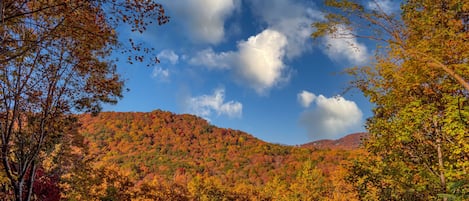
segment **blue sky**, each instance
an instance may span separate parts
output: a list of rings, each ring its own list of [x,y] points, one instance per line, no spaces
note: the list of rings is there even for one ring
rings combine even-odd
[[[152,27],[143,35],[132,35],[136,40],[154,48],[161,63],[153,67],[135,64],[118,63],[118,70],[126,81],[126,87],[130,90],[118,104],[105,106],[104,111],[135,111],[148,112],[158,109],[179,113],[189,113],[203,117],[215,126],[245,131],[264,141],[292,145],[301,144],[320,139],[336,139],[351,133],[364,131],[363,124],[366,118],[371,116],[371,106],[358,90],[352,90],[344,94],[351,77],[340,73],[346,68],[358,65],[366,65],[372,57],[374,45],[357,39],[335,39],[329,36],[315,42],[309,37],[313,30],[310,25],[314,22],[323,19],[322,5],[315,1],[287,0],[180,0],[176,1],[162,1],[167,13],[171,17],[170,24]],[[397,7],[389,0],[376,1],[384,11]],[[135,34],[123,29],[118,31],[122,35]],[[369,8],[376,7],[376,3],[369,2]]]

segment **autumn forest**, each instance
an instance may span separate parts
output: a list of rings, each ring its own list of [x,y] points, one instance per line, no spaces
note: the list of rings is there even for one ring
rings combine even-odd
[[[351,134],[336,140],[321,140],[294,146],[266,142],[240,130],[216,127],[204,118],[189,114],[177,114],[159,109],[147,112],[103,112],[103,104],[116,104],[125,94],[125,79],[117,71],[118,59],[114,57],[117,51],[128,64],[144,66],[159,65],[160,61],[153,49],[134,40],[132,33],[126,38],[116,32],[124,27],[134,34],[140,34],[152,27],[165,26],[172,22],[163,2],[150,0],[0,0],[0,200],[30,201],[83,200],[204,200],[395,200],[424,201],[429,200],[458,201],[469,200],[469,2],[464,0],[401,0],[398,14],[389,14],[382,8],[369,9],[362,0],[325,0],[322,20],[311,23],[310,38],[315,41],[328,37],[366,39],[376,46],[372,61],[363,66],[350,66],[344,73],[351,77],[350,88],[359,90],[373,106],[372,115],[365,123],[366,132]]]

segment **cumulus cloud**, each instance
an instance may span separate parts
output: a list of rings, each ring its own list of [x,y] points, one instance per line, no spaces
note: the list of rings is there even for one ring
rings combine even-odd
[[[258,0],[254,1],[249,1],[253,14],[257,15],[260,21],[267,24],[268,28],[282,33],[287,39],[287,44],[285,48],[286,58],[292,59],[312,49],[313,47],[310,36],[312,31],[311,26],[311,22],[324,20],[324,14],[316,8],[314,4],[299,1],[285,0],[278,0],[274,1],[268,0]],[[344,61],[354,64],[364,64],[369,58],[367,49],[365,45],[359,42],[354,38],[337,38],[331,35],[325,37],[325,42],[328,47],[323,50],[328,57],[336,61]],[[378,4],[387,10],[391,4],[390,0],[377,0]],[[346,30],[339,26],[338,32],[335,36],[339,35]]]
[[[387,14],[390,14],[400,9],[398,1],[386,0],[373,0],[368,2],[367,6],[369,9],[378,11],[383,12]]]
[[[308,91],[303,90],[301,93],[298,93],[297,98],[302,107],[306,107],[305,108],[309,107],[312,102],[313,102],[316,97],[316,95]]]
[[[187,29],[187,36],[191,38],[196,42],[216,44],[223,40],[225,33],[225,26],[224,28],[225,21],[235,10],[239,2],[236,0],[179,0],[175,1],[167,1],[165,5],[168,7],[168,10],[173,11],[180,21]]]
[[[194,97],[189,97],[186,101],[188,108],[188,112],[208,119],[214,112],[218,115],[225,115],[232,118],[236,117],[239,118],[242,116],[242,103],[235,101],[231,101],[225,102],[225,89],[221,88],[217,88],[212,95],[205,95]]]
[[[325,54],[330,58],[337,61],[344,59],[348,62],[355,65],[362,64],[366,63],[366,62],[370,57],[367,48],[364,44],[358,42],[356,38],[352,37],[350,31],[343,26],[338,26],[335,34],[325,36],[325,42],[327,46],[324,50]]]
[[[195,65],[200,65],[210,69],[229,69],[233,71],[236,76],[236,79],[241,83],[247,85],[258,93],[263,94],[279,83],[280,83],[289,79],[285,72],[287,67],[283,61],[288,43],[286,37],[281,33],[274,30],[267,29],[256,35],[250,37],[245,41],[240,41],[237,46],[239,50],[217,53],[211,49],[207,49],[200,52],[190,59],[188,63]]]
[[[299,56],[304,52],[312,48],[310,35],[311,33],[311,23],[316,20],[323,19],[323,14],[319,11],[313,8],[314,5],[310,4],[303,4],[289,0],[257,0],[255,1],[248,1],[250,2],[253,14],[257,15],[260,21],[267,24],[269,29],[275,30],[286,36],[288,42],[286,48],[286,56],[290,59]]]
[[[287,41],[285,36],[279,32],[267,29],[257,35],[251,37],[246,41],[242,41],[238,44],[239,52],[239,64],[237,70],[237,74],[241,76],[244,80],[248,82],[253,89],[260,94],[265,92],[273,86],[285,79],[282,75],[286,67],[286,65],[282,62],[285,55],[285,48],[287,44]]]
[[[322,95],[317,96],[313,95],[315,98],[311,101],[315,103],[313,107],[303,112],[300,118],[300,124],[305,127],[312,139],[334,139],[348,132],[355,132],[361,129],[362,119],[362,113],[355,102],[346,99],[340,96],[328,98]]]
[[[157,58],[161,61],[166,60],[170,63],[174,65],[174,64],[178,63],[179,57],[173,50],[162,50],[157,56]]]

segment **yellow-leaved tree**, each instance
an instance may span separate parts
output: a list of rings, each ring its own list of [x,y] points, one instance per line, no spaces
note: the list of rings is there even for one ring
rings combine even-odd
[[[316,29],[312,36],[355,37],[373,39],[377,43],[376,58],[367,66],[354,68],[348,71],[356,78],[353,84],[360,89],[373,105],[374,116],[368,119],[366,126],[370,134],[364,145],[370,156],[367,160],[357,161],[351,168],[350,180],[362,200],[373,198],[384,200],[465,200],[469,198],[469,85],[469,1],[459,0],[406,0],[393,12],[386,8],[382,1],[372,1],[367,4],[352,0],[326,0],[327,10],[326,20],[313,25]],[[339,28],[347,31],[338,33]]]

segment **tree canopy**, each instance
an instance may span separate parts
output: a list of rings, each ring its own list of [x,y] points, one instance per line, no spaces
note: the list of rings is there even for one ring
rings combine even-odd
[[[460,0],[408,0],[401,3],[399,12],[391,13],[383,9],[378,1],[373,1],[373,5],[363,5],[359,1],[339,0],[326,0],[329,9],[326,20],[313,25],[316,29],[312,37],[331,35],[338,37],[353,37],[373,39],[377,44],[375,59],[367,66],[354,68],[348,71],[356,78],[353,84],[361,90],[375,106],[373,110],[374,116],[368,119],[366,126],[371,135],[365,142],[365,147],[371,155],[371,160],[358,161],[352,168],[351,179],[363,200],[374,198],[384,200],[408,200],[467,199],[469,195],[469,119],[469,62],[469,32],[468,28],[469,2]],[[348,33],[337,33],[337,26],[347,27]]]
[[[101,103],[115,103],[122,95],[123,81],[117,73],[114,61],[110,56],[120,45],[115,27],[126,22],[134,32],[143,32],[154,20],[163,25],[168,19],[161,4],[146,0],[123,1],[115,0],[59,0],[53,1],[43,0],[2,0],[0,6],[0,123],[2,171],[8,179],[9,185],[13,190],[16,200],[31,200],[35,175],[42,162],[53,153],[69,134],[76,131],[76,122],[72,114],[78,112],[99,112]],[[137,44],[131,43],[131,47],[124,53],[135,54],[134,60],[143,61],[144,56],[137,52],[141,50],[146,54],[149,50],[143,49]]]

